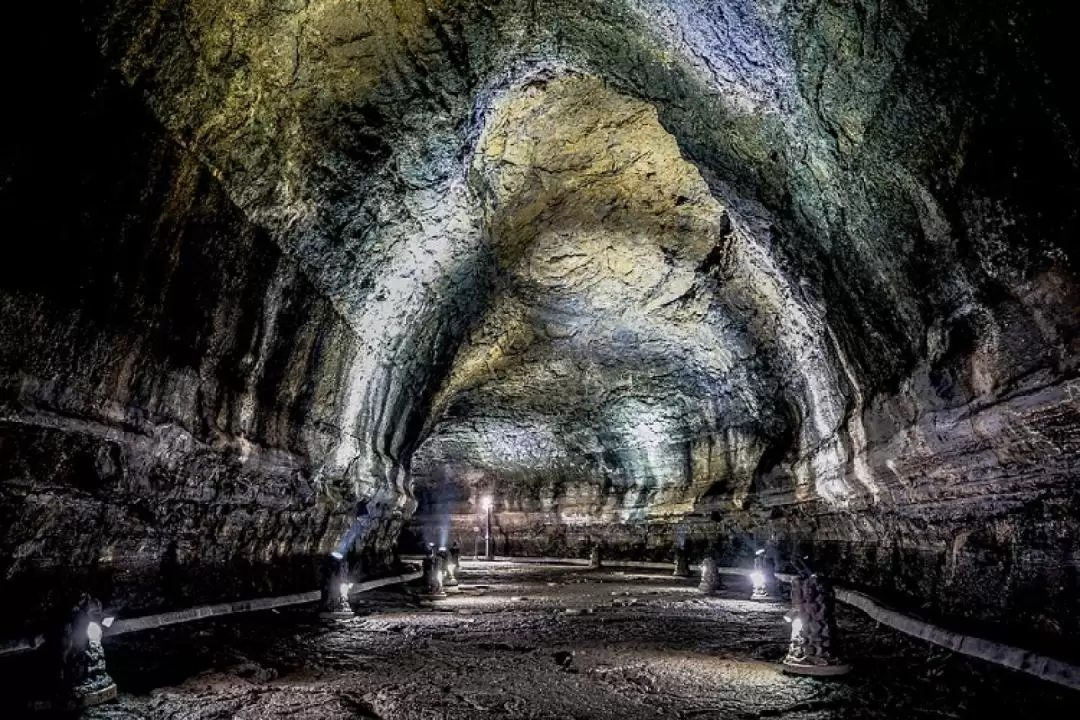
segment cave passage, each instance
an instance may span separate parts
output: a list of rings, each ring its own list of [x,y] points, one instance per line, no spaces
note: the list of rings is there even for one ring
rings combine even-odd
[[[398,590],[373,592],[355,604],[362,616],[348,622],[320,620],[307,608],[239,616],[120,637],[108,644],[110,673],[126,691],[116,702],[89,709],[83,717],[107,719],[159,717],[463,718],[484,714],[520,718],[774,717],[839,718],[973,717],[998,712],[1020,716],[1069,717],[1075,692],[922,644],[878,626],[856,611],[842,610],[838,618],[846,656],[862,670],[839,683],[782,674],[775,661],[785,653],[790,633],[782,618],[787,604],[750,602],[746,578],[730,579],[718,594],[702,598],[693,583],[649,570],[592,571],[573,566],[465,563],[462,577],[469,583],[462,591],[434,604]],[[6,670],[7,674],[29,680],[33,667]]]
[[[1008,0],[359,0],[90,0],[28,11],[17,37],[0,48],[11,125],[0,142],[0,462],[0,664],[17,689],[0,691],[0,713],[86,710],[95,717],[562,717],[977,717],[998,708],[1060,716],[1080,686],[1080,118],[1070,28],[1051,4]]]

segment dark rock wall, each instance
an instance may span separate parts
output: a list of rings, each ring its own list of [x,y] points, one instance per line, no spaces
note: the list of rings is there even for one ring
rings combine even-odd
[[[3,139],[0,204],[9,254],[0,265],[0,596],[5,597],[2,635],[32,628],[54,595],[85,588],[113,609],[127,613],[314,588],[316,558],[337,547],[351,526],[357,490],[320,474],[319,458],[343,435],[335,410],[343,404],[344,376],[357,351],[355,335],[288,257],[237,210],[199,160],[172,141],[130,92],[105,71],[92,44],[75,23],[50,22],[50,42],[62,41],[74,60],[64,76],[47,78],[39,68],[22,75],[9,97],[12,126]],[[367,563],[389,561],[394,532],[373,522]],[[24,49],[44,40],[31,33],[14,47]]]

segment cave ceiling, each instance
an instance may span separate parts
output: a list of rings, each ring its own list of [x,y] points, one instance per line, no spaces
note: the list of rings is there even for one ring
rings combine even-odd
[[[755,477],[782,464],[798,498],[875,501],[886,491],[864,463],[863,403],[935,351],[929,304],[978,315],[975,280],[999,270],[961,264],[942,195],[962,173],[972,123],[946,63],[932,80],[924,72],[936,3],[844,3],[764,0],[504,0],[191,0],[183,4],[104,0],[85,4],[102,52],[178,142],[205,162],[246,216],[266,229],[340,313],[360,341],[336,420],[345,431],[335,444],[310,448],[321,478],[344,477],[358,497],[384,493],[403,508],[411,502],[411,485],[461,476],[492,478],[573,471],[603,483],[636,484],[661,506],[669,500],[684,511],[719,481],[742,499]],[[726,457],[724,472],[700,467],[702,455]]]

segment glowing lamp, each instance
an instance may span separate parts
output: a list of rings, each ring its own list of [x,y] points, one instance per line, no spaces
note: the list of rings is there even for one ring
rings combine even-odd
[[[791,625],[791,637],[787,655],[782,662],[782,668],[785,673],[800,675],[823,676],[843,675],[851,669],[834,654],[834,644],[836,633],[835,618],[833,614],[834,602],[831,586],[816,575],[811,573],[803,566],[798,577],[792,578],[792,608],[784,617]]]
[[[343,554],[337,551],[330,552],[330,556],[336,560],[342,560],[344,556],[343,555]]]
[[[481,503],[482,508],[486,511],[491,509],[493,502],[491,496],[486,496],[482,498]]]
[[[753,568],[749,575],[753,589],[750,599],[757,601],[772,601],[778,599],[773,561],[767,557],[764,549],[759,549],[755,554]]]
[[[88,707],[114,699],[117,694],[116,686],[106,669],[105,651],[101,643],[105,628],[112,625],[114,618],[104,616],[99,602],[84,594],[74,607],[72,621],[65,628],[65,642],[58,647],[60,661],[72,671],[68,676],[67,692],[60,697],[55,696],[47,700],[32,703],[36,709],[61,710],[67,717],[67,711]],[[85,633],[85,642],[81,642],[76,633]]]

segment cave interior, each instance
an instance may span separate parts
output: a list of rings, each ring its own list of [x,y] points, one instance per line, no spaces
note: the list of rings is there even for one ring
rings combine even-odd
[[[1072,29],[1052,3],[993,0],[88,0],[19,10],[18,31],[0,49],[8,76],[0,160],[0,208],[8,255],[0,265],[0,706],[0,711],[82,712],[92,718],[646,718],[880,718],[1069,715],[1080,691],[1080,117]],[[851,671],[828,680],[792,661],[797,635],[825,660],[808,665]]]

